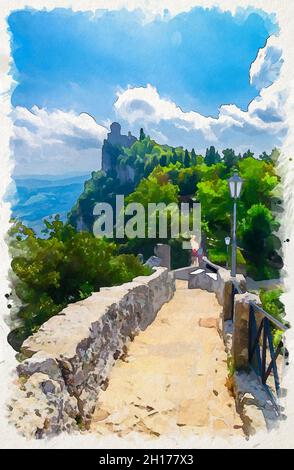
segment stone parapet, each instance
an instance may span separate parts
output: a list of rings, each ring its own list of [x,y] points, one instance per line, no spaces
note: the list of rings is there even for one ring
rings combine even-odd
[[[104,288],[82,301],[68,305],[65,309],[42,325],[38,332],[25,340],[21,352],[26,358],[17,368],[18,377],[12,399],[9,405],[10,413],[10,421],[14,423],[24,435],[38,437],[55,434],[64,430],[76,429],[78,425],[87,426],[96,405],[99,392],[107,387],[109,373],[116,359],[124,355],[127,343],[150,324],[163,304],[171,299],[175,290],[175,276],[165,268],[159,266],[151,276],[136,277],[132,282],[108,288]]]
[[[248,367],[248,348],[249,326],[249,320],[250,302],[253,302],[257,305],[261,305],[259,297],[257,295],[246,292],[247,293],[235,295],[234,310],[233,332],[232,343],[232,354],[233,362],[235,369],[239,370],[240,369],[246,370]]]
[[[230,271],[226,269],[209,262],[208,260],[204,260],[200,266],[188,271],[188,287],[192,289],[201,289],[206,290],[209,292],[214,292],[220,305],[222,306],[222,320],[225,321],[230,320],[232,316],[233,302],[233,281],[237,284],[243,292],[246,291],[246,281],[243,275],[238,274],[236,277],[232,277]],[[207,271],[207,267],[212,269],[217,272],[211,272]]]

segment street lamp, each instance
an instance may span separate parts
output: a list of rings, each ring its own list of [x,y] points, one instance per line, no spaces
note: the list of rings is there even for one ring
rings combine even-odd
[[[234,174],[228,181],[231,196],[234,200],[233,211],[233,219],[232,242],[232,255],[231,276],[236,278],[236,263],[237,247],[236,232],[237,204],[237,200],[240,196],[241,191],[243,183],[243,179],[239,177],[239,176],[236,170]]]
[[[226,238],[225,236],[225,242],[227,249],[226,267],[227,270],[228,268],[228,263],[229,251],[229,247],[231,239],[228,235]]]

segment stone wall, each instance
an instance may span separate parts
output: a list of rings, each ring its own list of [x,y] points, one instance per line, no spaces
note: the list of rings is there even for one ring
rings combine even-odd
[[[246,291],[246,281],[243,275],[237,274],[236,278],[232,278],[230,271],[212,263],[208,260],[205,257],[199,267],[196,267],[188,273],[188,288],[196,288],[206,290],[215,293],[218,301],[222,307],[222,321],[224,322],[231,319],[233,301],[232,296],[233,280],[239,285],[242,291]],[[208,272],[207,268],[211,270],[212,272]]]
[[[249,333],[249,322],[250,302],[253,302],[257,305],[261,306],[260,297],[254,294],[246,292],[247,293],[236,295],[234,300],[234,319],[233,326],[232,349],[232,355],[234,366],[237,370],[244,370],[248,369],[249,361],[248,343]],[[261,320],[260,316],[259,320]]]
[[[251,370],[249,366],[248,347],[249,321],[249,315],[250,301],[260,306],[260,297],[246,291],[246,281],[243,275],[237,275],[236,278],[232,278],[229,271],[212,263],[205,257],[199,267],[187,271],[189,288],[201,289],[215,293],[218,301],[222,307],[221,316],[221,332],[230,364],[232,368],[228,382],[235,397],[236,407],[243,422],[243,429],[246,435],[250,436],[261,430],[270,430],[277,426],[279,419],[274,404],[270,399],[259,379]],[[233,280],[243,293],[233,295]],[[258,325],[262,317],[256,319]],[[232,308],[234,312],[234,317],[232,322]]]
[[[116,359],[124,355],[127,343],[141,330],[145,329],[154,319],[161,306],[172,298],[175,288],[174,275],[165,268],[159,266],[152,275],[137,277],[131,282],[116,287],[106,288],[84,300],[67,306],[64,310],[43,324],[39,331],[24,342],[22,348],[22,353],[26,358],[17,368],[17,378],[9,410],[10,419],[25,436],[42,437],[88,425],[95,407],[100,390],[107,387],[109,373]]]
[[[189,279],[189,274],[193,271],[195,270],[195,266],[189,266],[181,268],[180,268],[173,270],[174,274],[175,274],[175,278],[179,280],[183,280],[188,281]]]
[[[234,321],[232,327],[232,335],[231,348],[228,348],[232,358],[232,363],[234,367],[234,373],[232,377],[232,385],[235,395],[236,407],[244,423],[244,431],[248,436],[252,435],[261,430],[270,430],[278,426],[280,420],[283,416],[278,414],[276,404],[264,387],[261,380],[252,370],[249,364],[249,353],[248,348],[249,326],[250,302],[261,307],[261,302],[259,296],[248,292],[235,295],[234,304]],[[262,320],[262,315],[258,314],[255,317],[257,330]],[[255,366],[257,371],[258,365],[256,361]]]

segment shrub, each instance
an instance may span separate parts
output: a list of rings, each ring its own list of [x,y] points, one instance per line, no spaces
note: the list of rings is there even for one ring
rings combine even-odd
[[[72,226],[63,224],[57,216],[52,222],[45,221],[46,238],[37,237],[34,231],[19,223],[12,227],[10,244],[12,256],[12,286],[14,292],[21,302],[21,306],[16,313],[16,319],[19,325],[10,336],[11,344],[19,348],[23,340],[36,331],[48,319],[59,312],[69,303],[86,298],[94,291],[98,291],[100,287],[116,285],[130,281],[137,276],[150,274],[150,269],[142,265],[134,255],[117,255],[117,249],[115,244],[103,239],[95,238],[90,232],[77,232]]]
[[[267,290],[261,289],[260,293],[260,297],[262,304],[263,309],[269,313],[275,318],[281,322],[282,322],[285,315],[285,311],[284,304],[281,302],[280,297],[284,291],[279,288],[275,288],[277,289]]]
[[[287,326],[291,326],[284,321],[285,311],[284,304],[281,302],[280,297],[284,291],[278,288],[270,290],[260,290],[260,297],[262,304],[263,309],[269,313],[275,318],[281,322],[287,324]],[[281,340],[282,339],[283,331],[279,330],[272,325],[274,347],[277,347]]]

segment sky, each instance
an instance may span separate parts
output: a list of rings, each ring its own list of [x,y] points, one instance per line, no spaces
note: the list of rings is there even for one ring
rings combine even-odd
[[[142,10],[97,11],[96,14],[57,9],[50,12],[27,10],[13,12],[8,19],[14,60],[13,73],[17,84],[12,95],[14,127],[13,150],[16,164],[14,172],[18,175],[49,174],[65,174],[70,170],[80,172],[96,170],[100,165],[102,144],[112,121],[119,121],[125,134],[129,129],[137,136],[140,127],[158,142],[195,149],[197,153],[203,153],[207,146],[214,145],[220,150],[229,146],[243,152],[249,148],[258,154],[279,145],[286,131],[281,110],[284,97],[275,92],[275,81],[279,75],[282,62],[282,52],[276,45],[277,26],[272,18],[254,11],[240,11],[235,15],[215,9],[203,9],[198,7],[172,17],[166,9],[163,16],[147,21]]]

